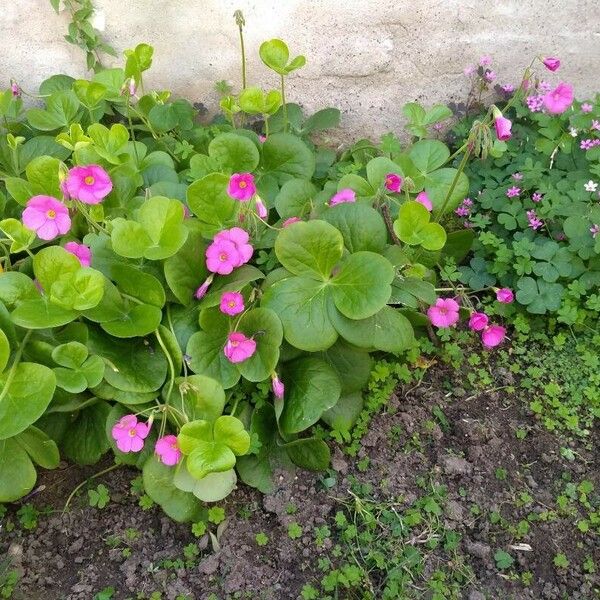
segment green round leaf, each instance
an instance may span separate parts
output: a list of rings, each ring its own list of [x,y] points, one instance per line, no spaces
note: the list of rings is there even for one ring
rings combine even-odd
[[[228,471],[216,473],[210,473],[199,480],[191,476],[187,468],[185,459],[177,468],[173,480],[174,485],[179,489],[186,492],[190,492],[199,499],[204,502],[217,502],[228,496],[233,490],[237,482],[237,478],[234,468]]]
[[[214,422],[214,429],[213,433],[215,441],[227,445],[237,457],[246,454],[250,447],[250,436],[244,427],[243,423],[235,417],[227,415],[222,415]]]
[[[280,427],[285,434],[292,434],[301,432],[317,422],[320,418],[324,411],[335,405],[341,393],[341,383],[335,371],[325,361],[312,357],[299,359],[285,365],[283,379],[286,385],[286,394],[282,413],[279,419]]]
[[[190,375],[186,377],[180,377],[175,380],[175,391],[171,402],[174,407],[186,414],[190,421],[199,420],[214,421],[222,414],[225,404],[225,393],[220,383],[214,379],[201,375]]]
[[[323,440],[314,438],[296,440],[285,445],[284,447],[288,455],[294,464],[302,468],[313,471],[325,471],[329,467],[331,455],[328,445]]]
[[[281,183],[293,178],[311,179],[315,169],[315,158],[313,153],[304,142],[291,134],[283,133],[278,133],[269,136],[262,146],[262,165],[265,171],[272,174]]]
[[[93,464],[99,461],[103,454],[107,452],[110,447],[105,428],[107,419],[112,407],[106,402],[100,401],[79,411],[74,421],[69,426],[61,443],[61,447],[66,457],[78,464],[83,465]]]
[[[222,133],[215,137],[210,143],[208,149],[209,156],[219,164],[222,170],[228,173],[241,172],[251,172],[255,170],[259,163],[260,157],[259,152],[255,144],[249,138],[233,133]]]
[[[385,223],[380,213],[368,205],[361,203],[344,203],[332,207],[324,213],[322,218],[338,229],[342,234],[345,246],[350,252],[369,251],[377,253],[382,253],[387,243],[387,231]]]
[[[0,439],[5,439],[13,436],[24,430],[42,415],[52,399],[56,385],[56,378],[52,370],[41,364],[22,362],[0,376]]]
[[[309,181],[305,179],[291,179],[283,184],[275,200],[275,206],[279,215],[283,219],[287,219],[293,217],[302,217],[309,213],[311,209],[311,202],[315,197],[317,193],[316,187]]]
[[[212,227],[215,232],[226,227],[228,223],[234,220],[239,209],[239,202],[229,197],[226,191],[229,177],[220,173],[212,173],[193,183],[187,189],[187,202],[190,209],[199,219],[203,223]]]
[[[0,503],[6,503],[15,501],[29,493],[33,488],[35,484],[37,476],[35,468],[25,449],[17,442],[15,438],[0,439]]]
[[[42,467],[48,469],[54,469],[58,467],[60,460],[58,448],[56,444],[46,433],[34,426],[31,426],[13,438],[27,453],[34,463]]]

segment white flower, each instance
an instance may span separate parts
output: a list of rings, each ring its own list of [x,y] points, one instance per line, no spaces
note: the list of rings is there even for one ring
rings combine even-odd
[[[584,184],[584,186],[585,190],[589,192],[594,192],[597,190],[598,186],[599,185],[591,180]]]
[[[569,131],[570,135],[574,138],[577,137],[578,133],[577,129],[573,127],[570,127]]]

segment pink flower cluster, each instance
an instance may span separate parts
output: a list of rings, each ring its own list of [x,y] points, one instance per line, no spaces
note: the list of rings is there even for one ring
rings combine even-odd
[[[583,103],[580,108],[583,113],[587,113],[592,112],[593,108],[593,105],[589,103],[585,102],[587,103]]]
[[[428,318],[431,324],[439,328],[448,328],[456,324],[459,320],[459,311],[460,307],[457,301],[451,298],[438,298],[434,305],[430,306],[427,312]],[[506,335],[506,329],[500,325],[490,324],[488,316],[484,313],[477,312],[473,312],[470,317],[469,322],[469,328],[473,331],[481,331],[481,337],[484,347],[489,348],[497,346],[502,342]]]
[[[580,144],[580,148],[584,150],[588,150],[596,146],[600,145],[600,139],[584,139],[586,140],[581,140]]]
[[[518,197],[521,191],[520,187],[512,186],[506,192],[506,196],[509,198]]]
[[[253,247],[249,243],[249,234],[238,226],[230,229],[221,231],[214,237],[212,242],[207,249],[205,255],[207,268],[210,272],[225,275],[230,274],[234,269],[239,267],[246,263],[251,259],[253,252]]]
[[[346,203],[354,203],[356,200],[356,195],[355,191],[350,188],[344,188],[332,196],[328,203],[329,206],[332,207],[339,204]]]
[[[470,216],[473,202],[470,198],[465,198],[462,202],[460,206],[455,209],[454,213],[460,217],[466,217]]]
[[[543,195],[539,192],[534,192],[532,196],[532,201],[537,203],[541,201],[543,199]]]
[[[385,178],[385,185],[386,189],[392,192],[397,193],[401,192],[403,181],[402,177],[394,173],[388,173]]]
[[[136,453],[141,451],[145,444],[145,440],[149,435],[151,426],[149,422],[145,423],[138,421],[136,415],[132,414],[127,414],[114,424],[111,431],[111,435],[117,447],[121,452],[128,453],[132,452]],[[177,437],[174,435],[166,435],[157,440],[155,446],[155,452],[161,462],[168,466],[174,466],[181,460],[181,451],[178,447],[177,442]]]
[[[598,224],[593,224],[593,225],[590,229],[590,233],[591,233],[593,238],[595,239],[600,232],[600,225]]]
[[[536,213],[535,210],[530,210],[526,212],[526,213],[529,225],[529,227],[533,229],[533,230],[537,230],[539,228],[543,225],[543,221],[538,218]]]
[[[528,107],[531,112],[537,112],[541,111],[544,105],[544,99],[543,95],[532,94],[528,96],[525,101]]]

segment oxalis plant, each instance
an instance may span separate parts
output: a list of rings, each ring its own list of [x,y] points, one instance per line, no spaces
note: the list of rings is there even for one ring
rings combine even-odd
[[[401,356],[428,327],[449,327],[460,319],[457,300],[437,297],[435,267],[445,256],[460,260],[471,246],[471,232],[446,233],[440,222],[445,212],[457,208],[469,189],[464,167],[469,156],[494,145],[489,126],[503,124],[492,112],[475,124],[463,148],[452,156],[444,143],[426,138],[428,127],[447,115],[440,107],[428,112],[414,104],[408,107],[416,138],[407,147],[395,146],[384,156],[376,156],[354,172],[337,178],[335,153],[313,146],[309,132],[335,123],[340,114],[329,108],[305,120],[300,107],[283,102],[285,75],[304,62],[290,57],[282,40],[272,40],[260,48],[264,62],[281,76],[280,107],[273,93],[253,92],[253,103],[242,99],[247,83],[229,105],[239,108],[206,128],[196,123],[193,106],[162,91],[144,92],[143,74],[152,64],[152,48],[145,43],[125,52],[125,67],[101,70],[88,81],[54,75],[39,87],[45,106],[25,111],[18,83],[0,97],[0,113],[5,131],[0,141],[0,174],[4,185],[0,294],[0,502],[12,501],[29,493],[36,483],[36,466],[55,468],[61,455],[80,464],[92,464],[111,450],[116,463],[140,467],[147,494],[177,521],[198,520],[203,502],[219,501],[231,492],[239,479],[268,492],[274,469],[293,465],[318,471],[329,466],[330,448],[311,429],[318,421],[347,432],[362,409],[361,391],[370,373],[372,352],[390,352]],[[257,114],[266,115],[263,135],[239,126]],[[505,336],[486,323],[481,328],[494,346]]]

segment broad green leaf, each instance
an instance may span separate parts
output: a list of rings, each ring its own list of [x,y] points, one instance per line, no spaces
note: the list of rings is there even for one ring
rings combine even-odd
[[[351,252],[367,251],[382,253],[387,243],[387,230],[383,218],[379,212],[363,203],[343,203],[330,208],[324,214],[322,218],[340,231],[343,237],[345,247]]]
[[[251,172],[255,170],[259,163],[260,157],[259,152],[256,146],[251,140],[244,136],[233,133],[222,133],[215,137],[210,143],[208,149],[208,155],[219,164],[221,169],[227,173],[242,172]]]
[[[286,396],[282,413],[279,419],[280,427],[285,434],[292,434],[301,432],[317,422],[324,411],[334,406],[340,396],[341,390],[341,383],[335,371],[326,362],[313,357],[301,358],[286,364],[283,373],[283,379],[286,384]]]
[[[267,379],[275,369],[279,360],[279,350],[283,337],[283,330],[281,321],[275,312],[267,308],[257,308],[245,313],[237,328],[248,337],[252,337],[256,342],[256,351],[251,357],[236,365],[242,376],[250,381],[257,382]]]
[[[240,374],[237,368],[225,356],[223,351],[227,336],[227,331],[202,331],[194,333],[190,338],[185,352],[190,358],[189,364],[194,373],[207,376],[218,381],[226,389],[233,387],[239,380]]]
[[[177,253],[165,260],[164,265],[165,278],[169,287],[177,299],[184,305],[188,305],[194,301],[194,293],[206,278],[208,274],[205,264],[205,255],[206,245],[198,231],[190,231],[187,240]],[[230,277],[235,275],[241,269],[236,269]]]
[[[283,184],[275,200],[275,206],[279,215],[283,219],[287,219],[293,217],[302,217],[308,214],[311,209],[311,202],[315,198],[317,191],[315,186],[309,181],[305,179],[291,179]]]
[[[121,340],[111,338],[95,328],[90,328],[90,336],[88,345],[90,352],[99,355],[104,359],[106,364],[104,377],[108,383],[120,390],[128,392],[152,392],[158,390],[164,382],[167,374],[167,361],[158,344],[155,340]]]
[[[54,282],[67,275],[72,275],[82,269],[81,265],[77,257],[58,246],[51,246],[39,250],[34,257],[33,262],[33,269],[36,278],[45,293],[49,294]]]
[[[10,344],[7,336],[3,329],[0,329],[0,372],[3,372],[8,362],[10,355]]]
[[[362,390],[367,383],[369,379],[373,362],[368,352],[363,349],[355,347],[341,339],[338,339],[337,343],[322,354],[322,358],[335,369],[341,382],[343,395]]]
[[[21,362],[0,376],[0,439],[5,439],[13,436],[24,430],[42,415],[52,399],[56,385],[56,379],[52,370],[41,364]]]
[[[385,306],[391,295],[391,283],[394,277],[394,270],[390,262],[381,255],[370,252],[358,252],[351,255],[343,262],[339,271],[331,281],[333,300],[338,310],[347,317],[353,319],[365,319],[375,314]]]
[[[235,417],[227,415],[222,415],[215,421],[213,433],[215,441],[226,444],[233,452],[236,456],[240,456],[246,454],[250,447],[250,436],[244,427],[243,423]]]
[[[275,242],[275,251],[278,259],[287,270],[297,275],[306,275],[324,280],[330,279],[334,267],[342,257],[343,249],[343,237],[337,229],[328,223],[318,220],[307,222],[297,223],[292,227],[286,228],[280,231]]]
[[[236,461],[235,454],[226,444],[215,441],[199,441],[193,451],[188,455],[186,464],[189,472],[195,479],[201,479],[210,473],[227,471],[234,468]]]
[[[46,297],[38,299],[21,301],[11,315],[11,319],[16,325],[30,329],[43,329],[62,326],[74,320],[79,314],[77,311],[65,309],[49,302]]]
[[[9,218],[0,221],[0,229],[11,242],[10,251],[12,253],[18,253],[23,251],[30,246],[36,237],[35,232],[28,229],[19,221],[13,218]]]
[[[40,294],[32,280],[26,275],[22,273],[14,271],[6,272],[0,274],[0,300],[7,308],[11,309],[20,302],[27,300],[39,299]]]
[[[33,462],[42,467],[48,469],[54,469],[58,467],[60,460],[59,452],[55,442],[51,439],[43,431],[33,426],[31,426],[13,438],[27,453]]]
[[[409,349],[414,344],[414,336],[413,329],[408,319],[394,309],[386,306],[372,317],[362,320],[351,320],[338,313],[333,316],[333,324],[340,335],[349,342],[359,347],[397,353]]]
[[[350,431],[354,425],[363,409],[364,401],[361,393],[357,391],[344,395],[342,395],[334,406],[323,413],[322,420],[326,423],[333,429],[337,431],[346,432]]]
[[[277,313],[283,325],[285,339],[296,348],[311,352],[327,349],[337,340],[337,333],[330,321],[329,312],[335,310],[329,287],[324,283],[305,277],[290,277],[274,284],[266,292],[263,298],[262,305],[268,307]]]
[[[307,119],[303,125],[302,130],[303,133],[309,133],[313,131],[322,130],[332,128],[339,126],[341,115],[340,110],[335,108],[326,108],[316,112]]]
[[[410,245],[421,245],[424,249],[432,251],[439,250],[443,247],[446,242],[446,233],[443,227],[437,223],[430,223],[430,214],[426,208],[421,204],[415,201],[410,201],[405,203],[400,207],[397,220],[394,223],[394,231],[401,241]]]
[[[443,165],[450,156],[450,152],[447,146],[442,142],[438,140],[422,140],[415,143],[411,148],[408,154],[416,168],[424,174],[430,173]]]
[[[315,170],[315,161],[314,154],[302,140],[288,133],[277,133],[269,136],[262,146],[262,164],[264,171],[273,174],[281,184],[292,178],[298,178],[310,180]]]
[[[102,322],[101,327],[108,333],[113,336],[120,338],[133,338],[147,335],[156,330],[161,322],[162,316],[162,311],[158,307],[146,304],[132,304],[129,305],[129,310],[118,319]]]
[[[212,173],[192,183],[187,190],[187,202],[190,209],[202,222],[213,227],[214,232],[224,228],[236,218],[240,203],[227,195],[227,188],[229,177],[220,173]]]
[[[103,454],[109,450],[110,446],[105,430],[105,425],[111,408],[108,403],[100,401],[78,412],[74,420],[69,426],[61,443],[61,447],[66,457],[78,464],[83,465],[93,464],[99,461]]]
[[[168,516],[178,522],[193,522],[198,520],[202,513],[202,506],[199,500],[190,493],[179,490],[174,484],[175,468],[162,465],[154,455],[144,465],[142,473],[145,492],[163,509]]]
[[[233,490],[237,482],[237,478],[234,468],[228,471],[216,473],[210,473],[198,480],[191,475],[187,468],[187,459],[184,459],[181,464],[177,467],[173,480],[174,485],[179,489],[185,492],[190,492],[199,499],[204,502],[217,502],[228,496]]]
[[[35,468],[25,449],[19,444],[15,438],[0,439],[0,502],[3,503],[13,502],[29,493],[34,487],[37,477]]]
[[[259,54],[261,59],[266,66],[279,74],[286,75],[286,69],[289,59],[289,50],[285,42],[279,39],[272,39],[262,43],[259,49]]]
[[[366,170],[368,182],[374,190],[381,188],[384,184],[387,175],[393,173],[404,176],[401,166],[388,158],[384,157],[375,157],[367,163]]]
[[[433,205],[433,212],[436,213],[440,210],[449,191],[453,184],[454,180],[458,173],[457,169],[451,168],[442,168],[428,174],[423,183],[424,188]],[[446,213],[455,209],[469,193],[469,181],[464,172],[459,175],[456,184],[450,196],[445,208]]]
[[[325,471],[329,467],[331,455],[328,445],[323,440],[315,438],[306,438],[287,443],[284,447],[292,462],[301,468],[313,471]]]
[[[175,386],[171,404],[186,415],[190,421],[199,420],[214,421],[222,414],[225,404],[225,393],[221,384],[214,379],[201,375],[190,375],[186,377],[175,378]]]
[[[100,272],[88,267],[84,267],[73,273],[67,273],[61,276],[54,282],[49,290],[50,301],[55,304],[67,310],[75,310],[80,311],[93,308],[98,305],[101,300],[104,293],[104,276]]]
[[[67,127],[74,122],[80,107],[80,103],[75,93],[69,90],[54,91],[46,100],[46,108],[42,109],[34,108],[27,111],[27,119],[30,125],[34,128],[43,131],[53,131],[57,129]]]
[[[163,307],[166,301],[165,291],[162,284],[157,278],[150,274],[125,264],[117,263],[111,267],[111,278],[116,284],[120,291],[144,303],[161,308]]]

